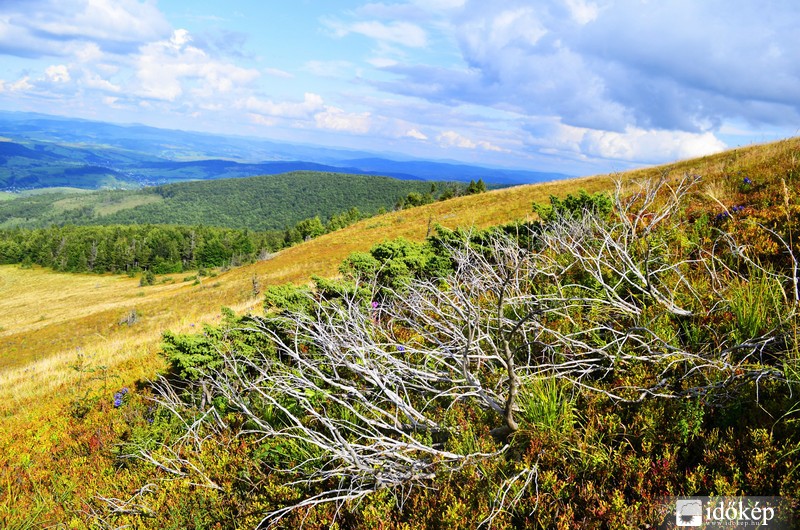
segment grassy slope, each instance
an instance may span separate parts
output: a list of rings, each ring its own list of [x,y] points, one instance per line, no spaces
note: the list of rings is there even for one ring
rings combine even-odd
[[[435,223],[449,227],[464,226],[484,227],[530,216],[532,202],[546,202],[550,194],[562,195],[582,189],[590,192],[612,189],[614,181],[698,173],[704,176],[705,191],[723,201],[743,175],[768,174],[783,175],[799,162],[800,139],[730,151],[709,157],[615,175],[604,175],[502,189],[366,219],[352,226],[280,252],[272,259],[226,272],[197,286],[182,282],[182,275],[173,275],[176,284],[138,288],[138,280],[90,276],[60,275],[42,271],[32,272],[0,267],[1,276],[31,275],[24,289],[3,294],[7,307],[25,307],[35,302],[39,310],[26,312],[27,317],[12,321],[7,317],[0,317],[0,350],[6,358],[0,362],[0,392],[0,403],[12,393],[19,398],[29,394],[4,384],[15,370],[39,371],[37,364],[27,365],[35,357],[48,366],[47,373],[51,375],[53,358],[74,363],[74,350],[79,347],[89,356],[94,349],[107,350],[96,338],[96,333],[139,343],[144,350],[154,352],[163,329],[186,329],[189,323],[214,321],[222,305],[239,309],[258,308],[259,300],[251,296],[252,277],[257,275],[262,286],[291,282],[306,282],[312,275],[333,276],[341,260],[354,251],[367,250],[377,242],[398,237],[422,240]],[[143,315],[142,320],[130,329],[117,324],[122,315],[133,307]],[[75,298],[67,294],[73,290],[90,301],[76,311]],[[43,385],[33,384],[31,398],[35,398],[43,389]],[[147,355],[152,368],[158,365],[157,358]],[[713,206],[714,201],[706,195],[700,199]],[[118,353],[115,357],[130,358],[132,354]],[[62,378],[48,378],[52,383]]]
[[[163,365],[156,353],[162,330],[186,331],[201,322],[216,322],[221,305],[241,311],[259,311],[260,299],[252,294],[252,278],[257,275],[262,286],[288,282],[306,282],[311,275],[334,275],[339,262],[352,251],[369,249],[376,242],[400,236],[421,241],[433,222],[448,226],[488,226],[529,216],[532,201],[545,202],[550,194],[562,195],[582,188],[590,192],[612,188],[615,177],[626,181],[642,177],[698,173],[704,176],[703,192],[695,198],[713,211],[717,204],[708,193],[724,203],[733,196],[744,175],[756,179],[777,179],[800,169],[800,138],[782,142],[738,150],[700,159],[613,176],[608,175],[505,189],[379,216],[284,251],[269,260],[226,272],[195,287],[174,274],[175,282],[141,289],[136,279],[88,276],[63,276],[48,272],[0,268],[0,276],[7,281],[1,311],[35,305],[35,309],[23,310],[15,317],[4,316],[0,324],[7,329],[0,333],[0,351],[5,356],[0,374],[0,424],[5,435],[0,437],[0,452],[6,453],[10,462],[27,462],[31,455],[24,448],[43,455],[63,441],[63,427],[51,422],[52,412],[76,394],[73,390],[85,376],[71,367],[82,360],[90,366],[105,366],[117,387],[154,374]],[[140,321],[130,327],[119,324],[120,318],[134,307],[141,315]]]

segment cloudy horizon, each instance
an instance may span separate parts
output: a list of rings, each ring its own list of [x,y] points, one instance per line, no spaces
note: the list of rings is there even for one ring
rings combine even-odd
[[[116,0],[5,0],[0,5],[0,108],[194,131],[263,137],[268,139],[542,171],[582,174],[608,172],[709,154],[728,148],[798,135],[800,113],[800,56],[793,30],[800,22],[800,7],[788,0],[765,3],[735,1],[555,0],[440,0],[303,2],[201,2]]]

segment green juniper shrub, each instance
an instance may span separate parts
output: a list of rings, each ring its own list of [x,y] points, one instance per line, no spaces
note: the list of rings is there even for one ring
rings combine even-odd
[[[285,285],[269,286],[266,290],[264,296],[264,308],[266,313],[297,312],[310,312],[313,306],[313,300],[311,296],[311,290],[306,286],[298,286],[290,284],[283,284]]]
[[[154,285],[156,279],[155,275],[152,270],[147,270],[141,275],[139,286],[141,287]]]
[[[559,218],[559,216],[582,216],[584,212],[590,212],[603,217],[609,215],[613,208],[613,202],[611,197],[607,193],[601,192],[597,192],[591,195],[584,190],[580,190],[577,195],[569,194],[563,199],[556,196],[551,195],[549,199],[550,205],[547,206],[536,203],[533,206],[533,211],[538,214],[543,221],[547,222]]]

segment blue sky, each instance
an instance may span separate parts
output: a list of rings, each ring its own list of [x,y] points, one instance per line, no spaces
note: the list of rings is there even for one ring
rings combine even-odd
[[[713,153],[723,149],[800,134],[800,51],[796,28],[800,26],[800,5],[794,0],[759,2],[735,0],[413,0],[380,2],[303,0],[159,0],[1,0],[0,9],[0,108],[218,133],[227,133],[464,162],[579,174],[606,172]]]

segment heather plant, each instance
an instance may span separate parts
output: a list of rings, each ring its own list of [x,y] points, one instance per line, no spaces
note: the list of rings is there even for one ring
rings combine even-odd
[[[178,432],[128,455],[158,466],[165,474],[217,492],[228,506],[257,503],[251,513],[259,527],[351,515],[367,522],[377,514],[402,518],[406,504],[428,499],[427,488],[438,487],[444,498],[456,499],[435,520],[457,527],[481,524],[572,527],[588,520],[614,527],[657,523],[652,506],[659,495],[674,494],[691,484],[695,493],[728,493],[740,490],[745,480],[765,490],[779,483],[779,471],[764,464],[769,453],[786,455],[779,469],[790,470],[798,441],[790,436],[782,450],[764,432],[765,419],[794,409],[780,396],[787,386],[790,341],[782,287],[789,279],[784,273],[759,266],[729,233],[712,242],[680,238],[681,210],[698,179],[690,177],[641,183],[613,197],[613,209],[558,210],[518,238],[524,227],[467,235],[442,234],[425,248],[402,241],[385,243],[350,261],[350,279],[340,283],[318,279],[314,288],[269,288],[266,318],[249,317],[194,338],[164,337],[174,376],[156,384],[157,402],[177,418]],[[248,478],[231,490],[220,485],[227,477],[215,463],[235,439],[257,466],[234,461]],[[726,307],[740,331],[721,338],[712,330],[726,321]],[[726,441],[713,448],[703,434],[710,429]],[[430,274],[429,262],[448,263],[445,274]],[[751,455],[753,462],[737,464],[737,455]],[[467,486],[469,476],[481,477],[479,485]],[[686,469],[686,483],[677,477]]]

